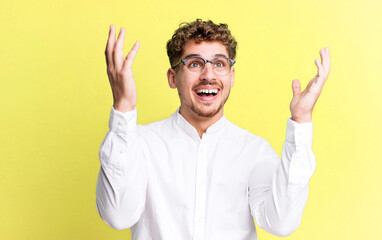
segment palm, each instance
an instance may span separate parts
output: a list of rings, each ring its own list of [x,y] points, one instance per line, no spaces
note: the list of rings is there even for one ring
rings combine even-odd
[[[123,52],[123,48],[125,33],[125,29],[121,28],[117,41],[115,41],[115,29],[113,25],[111,25],[109,33],[109,37],[106,45],[105,54],[107,66],[107,71],[110,83],[112,90],[114,102],[114,108],[124,112],[128,111],[133,110],[137,102],[137,98],[135,82],[133,77],[132,68],[133,61],[136,55],[140,45],[138,41],[135,44],[125,59]]]
[[[299,122],[306,122],[311,120],[312,111],[317,100],[321,93],[323,86],[327,79],[330,69],[329,49],[325,48],[320,50],[321,60],[321,64],[316,58],[315,62],[318,69],[318,73],[308,84],[304,91],[301,92],[300,84],[298,80],[294,80],[292,84],[293,92],[293,96],[292,100],[290,104],[290,109],[292,116],[292,120]]]

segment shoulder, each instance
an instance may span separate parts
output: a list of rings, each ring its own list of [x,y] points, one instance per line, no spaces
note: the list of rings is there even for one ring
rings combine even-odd
[[[236,142],[237,140],[239,144],[241,144],[249,146],[255,146],[257,147],[262,146],[266,146],[270,145],[268,141],[264,138],[260,136],[256,135],[252,133],[246,129],[240,127],[228,120],[227,121],[227,129],[229,136],[231,139],[235,139]]]
[[[144,137],[146,136],[150,136],[151,137],[157,135],[161,135],[161,133],[166,132],[167,132],[169,128],[170,130],[173,123],[172,118],[172,116],[169,117],[164,119],[149,123],[144,125],[138,124],[138,130],[140,135]]]
[[[229,122],[230,135],[229,137],[236,140],[232,143],[236,145],[242,152],[246,152],[251,154],[252,158],[256,162],[265,160],[269,159],[273,159],[274,163],[279,164],[279,157],[277,153],[266,139],[260,136],[254,134],[245,129],[242,128],[236,125],[231,122]]]

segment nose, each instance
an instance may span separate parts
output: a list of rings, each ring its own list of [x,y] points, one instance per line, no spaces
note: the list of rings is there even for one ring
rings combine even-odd
[[[208,80],[215,79],[216,77],[216,75],[214,71],[212,63],[208,63],[210,62],[206,63],[205,67],[202,73],[200,74],[200,78],[203,80]]]

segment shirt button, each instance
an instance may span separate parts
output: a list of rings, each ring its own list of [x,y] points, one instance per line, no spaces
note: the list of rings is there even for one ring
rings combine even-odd
[[[297,161],[293,161],[292,164],[292,166],[297,166]]]
[[[118,123],[120,126],[123,125],[124,121],[123,123],[123,120],[119,120]]]
[[[200,150],[200,152],[204,152],[204,147],[201,147]]]
[[[124,153],[124,149],[120,149],[120,153],[123,154]]]

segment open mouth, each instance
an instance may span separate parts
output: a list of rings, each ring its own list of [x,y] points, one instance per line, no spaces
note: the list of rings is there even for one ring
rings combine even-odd
[[[205,97],[212,96],[216,96],[218,94],[219,90],[217,89],[200,89],[195,91],[197,95],[202,97],[207,96]]]
[[[198,99],[204,102],[209,102],[213,101],[217,98],[220,91],[220,89],[218,88],[197,88],[199,89],[195,89],[194,92],[197,96]]]

